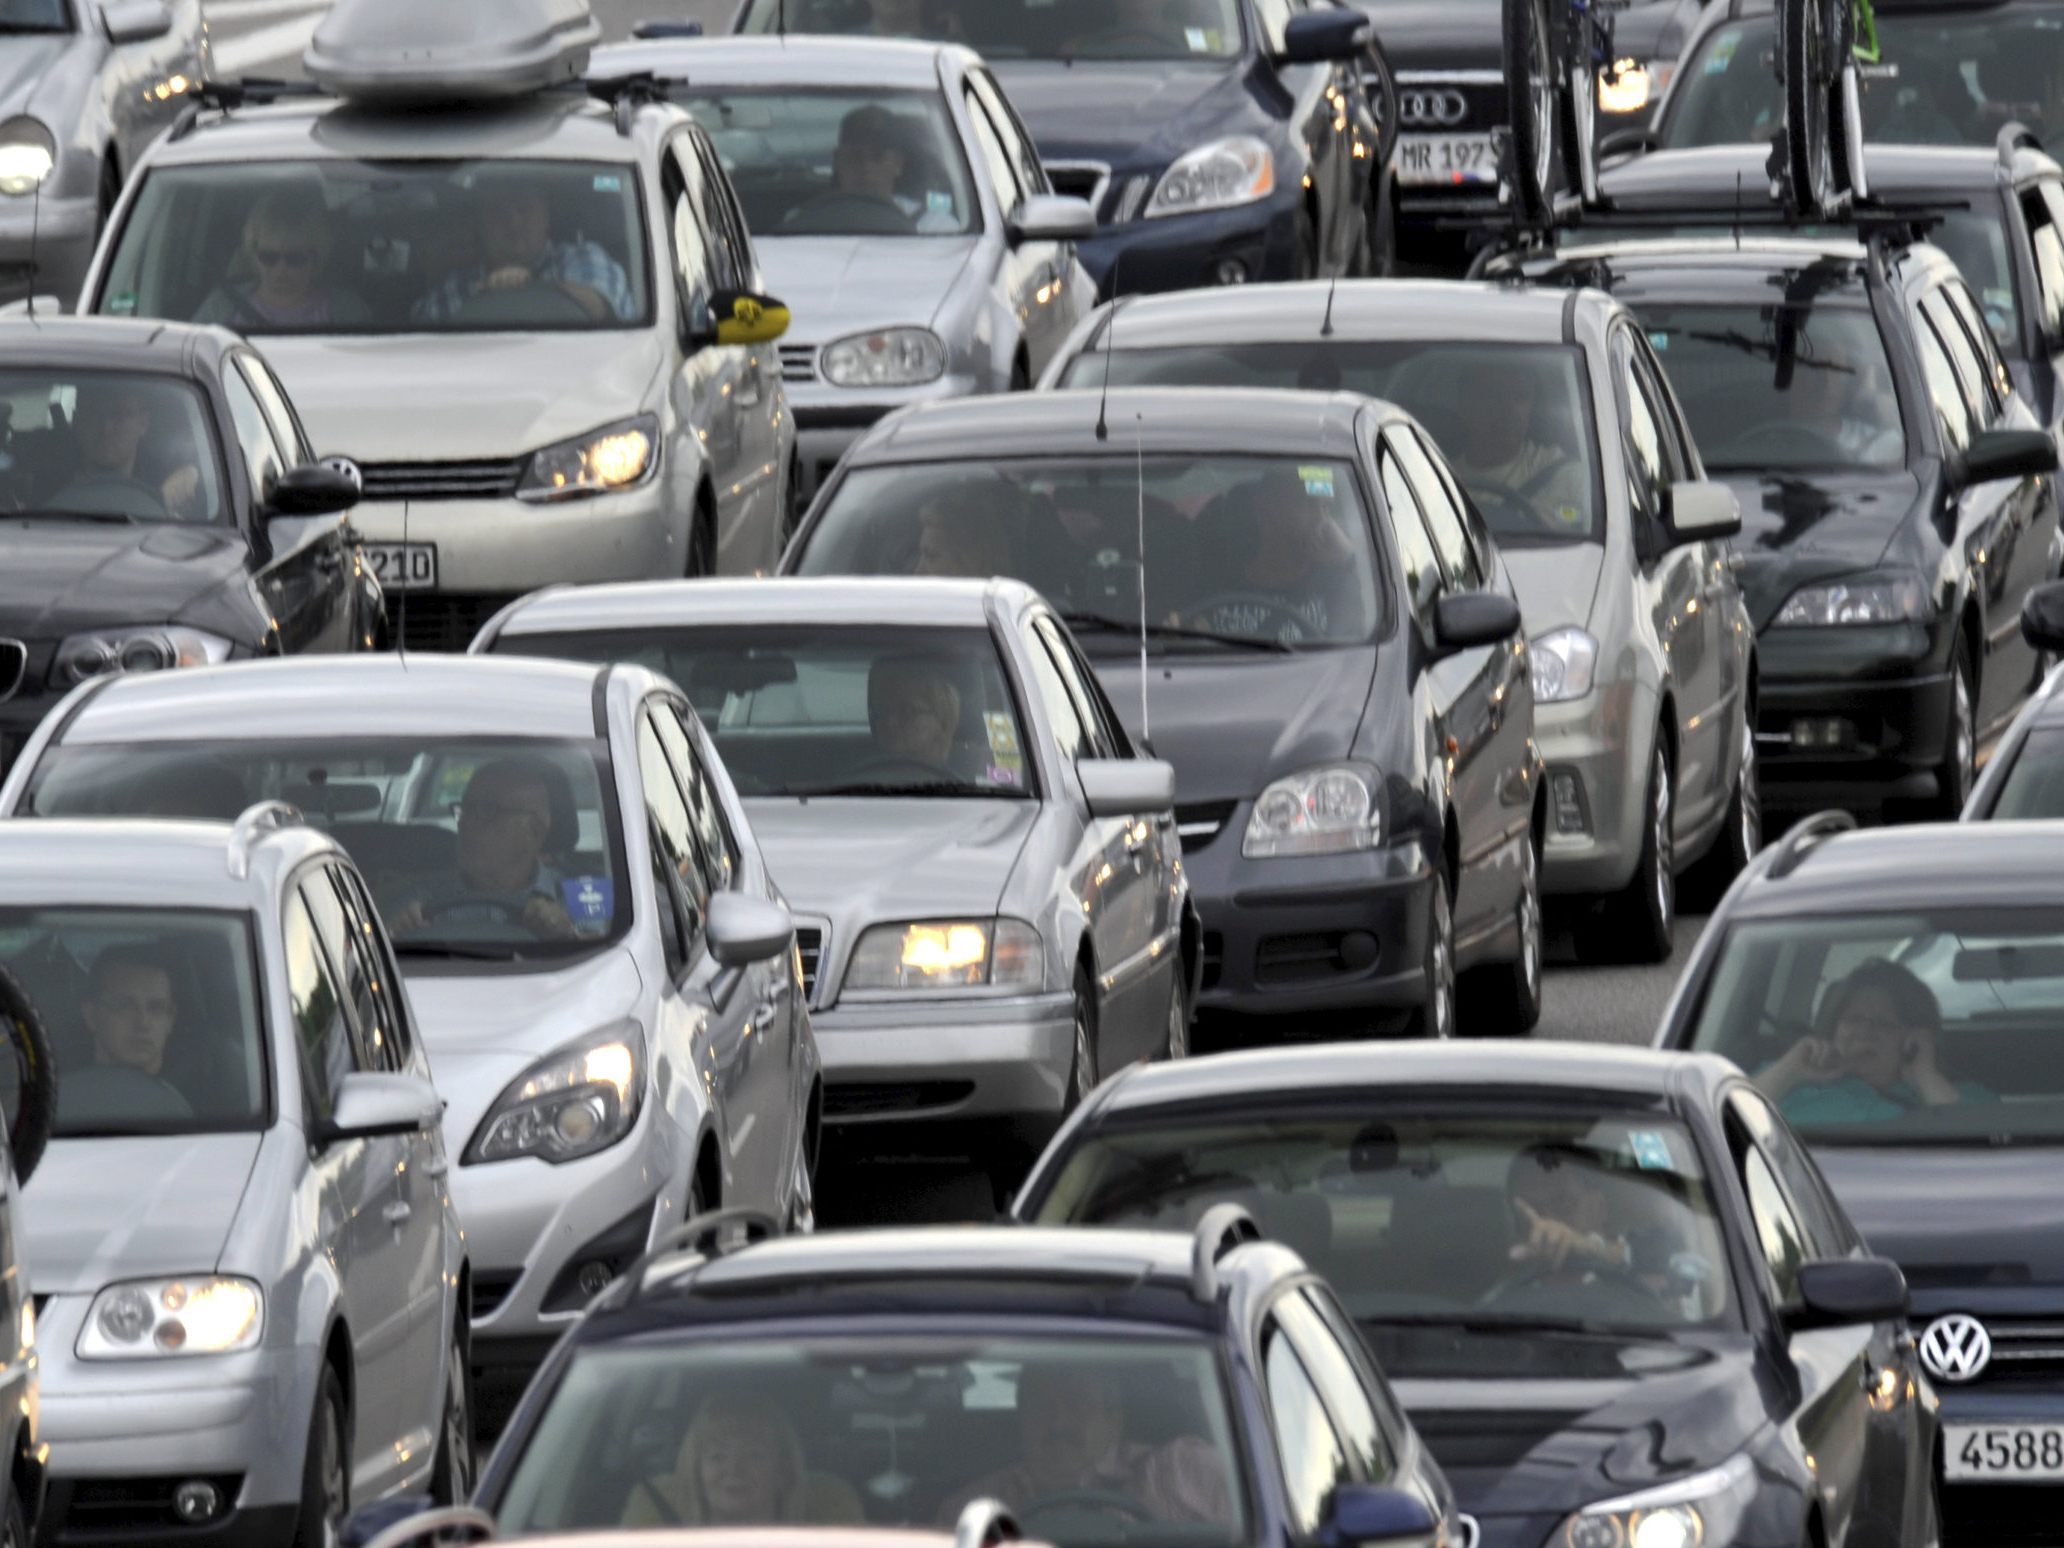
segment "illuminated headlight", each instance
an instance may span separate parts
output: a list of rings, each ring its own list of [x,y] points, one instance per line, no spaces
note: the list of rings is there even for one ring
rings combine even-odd
[[[946,351],[938,335],[923,327],[905,327],[849,336],[835,341],[824,349],[819,367],[826,382],[845,388],[898,387],[916,385],[936,380],[945,372]]]
[[[56,142],[50,130],[35,118],[20,116],[0,124],[0,194],[13,197],[26,196],[38,188],[49,176],[55,165]]]
[[[53,682],[63,689],[105,674],[155,671],[223,662],[233,649],[230,641],[205,632],[181,626],[147,626],[134,628],[101,630],[70,636],[60,644],[52,666]]]
[[[1612,78],[1600,73],[1598,85],[1598,105],[1601,112],[1617,116],[1643,112],[1666,88],[1674,72],[1674,61],[1645,62],[1629,58],[1617,61]]]
[[[1338,764],[1306,770],[1270,783],[1256,802],[1243,839],[1242,854],[1247,858],[1329,854],[1365,850],[1375,847],[1382,835],[1378,796],[1380,782],[1375,770],[1364,765]]]
[[[1693,1548],[1730,1543],[1750,1501],[1754,1486],[1754,1469],[1746,1457],[1736,1456],[1720,1467],[1659,1488],[1591,1505],[1567,1518],[1551,1542],[1558,1548]]]
[[[1541,704],[1573,701],[1585,697],[1592,689],[1599,648],[1597,640],[1586,631],[1573,627],[1552,631],[1529,643],[1529,658],[1534,699]]]
[[[1864,626],[1928,621],[1934,613],[1927,589],[1916,575],[1897,575],[1811,585],[1792,594],[1773,619],[1773,627]]]
[[[1177,159],[1161,177],[1143,213],[1148,219],[1244,205],[1266,197],[1276,189],[1274,159],[1266,143],[1248,136],[1233,136],[1203,146]]]
[[[107,1286],[95,1298],[75,1345],[78,1357],[85,1360],[139,1359],[240,1352],[256,1347],[263,1331],[263,1300],[259,1285],[241,1278],[201,1275],[192,1277],[130,1282]]]
[[[991,919],[922,921],[872,927],[861,938],[845,973],[844,990],[890,992],[987,988],[1039,990],[1046,986],[1042,941],[1033,925],[1014,919]]]
[[[657,417],[648,414],[600,429],[535,453],[517,490],[518,498],[537,501],[604,493],[631,487],[643,482],[657,465]]]
[[[594,1032],[537,1062],[502,1091],[469,1142],[461,1164],[472,1165],[532,1156],[556,1165],[589,1156],[618,1143],[629,1134],[641,1109],[644,1085],[644,1043],[636,1023],[626,1022]]]

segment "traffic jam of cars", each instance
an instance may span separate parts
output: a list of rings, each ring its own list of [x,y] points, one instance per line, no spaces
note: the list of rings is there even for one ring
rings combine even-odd
[[[2064,3],[2028,0],[753,0],[626,18],[603,0],[329,0],[284,74],[235,73],[207,0],[0,0],[0,1222],[0,1548],[422,1548],[503,1540],[698,1548],[1948,1548],[2064,1542],[2064,172]]]

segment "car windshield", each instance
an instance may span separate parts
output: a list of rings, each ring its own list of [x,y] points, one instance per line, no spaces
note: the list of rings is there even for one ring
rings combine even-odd
[[[1332,1115],[1283,1113],[1110,1128],[1077,1142],[1038,1210],[1041,1222],[1189,1229],[1212,1204],[1231,1201],[1246,1207],[1266,1234],[1294,1249],[1332,1285],[1358,1322],[1573,1324],[1639,1332],[1734,1324],[1725,1247],[1697,1150],[1683,1125],[1649,1112],[1606,1114],[1554,1110],[1470,1113],[1400,1105],[1394,1112],[1366,1105]]]
[[[635,326],[648,319],[647,238],[635,167],[627,163],[502,160],[364,162],[341,160],[166,167],[149,173],[114,243],[93,311],[225,325],[246,334],[370,334],[611,329]]]
[[[2046,138],[2064,128],[2064,5],[2021,2],[1932,9],[1916,14],[1879,6],[1876,19],[1884,64],[1864,69],[1863,113],[1866,138],[1882,143],[1992,145],[2007,122],[2021,121]],[[1765,17],[1724,23],[1709,30],[1686,66],[1662,127],[1662,144],[1673,148],[1770,140],[1783,121],[1774,64],[1775,22]]]
[[[1064,385],[1080,388],[1100,386],[1108,363],[1112,385],[1177,385],[1348,390],[1391,401],[1414,415],[1433,437],[1500,542],[1520,545],[1603,541],[1604,520],[1597,479],[1596,436],[1578,348],[1558,345],[1469,345],[1446,341],[1306,341],[1292,343],[1198,344],[1087,353],[1070,363]]]
[[[970,46],[988,59],[1143,60],[1224,59],[1241,52],[1242,30],[1238,0],[749,0],[740,31],[920,37]]]
[[[0,33],[15,32],[65,32],[71,30],[71,15],[67,0],[0,0]]]
[[[503,634],[496,650],[590,662],[632,661],[683,685],[741,796],[925,796],[1027,798],[1038,789],[1017,710],[993,637],[983,629],[775,626],[754,627],[642,628],[623,631]]]
[[[678,90],[674,96],[707,129],[756,239],[802,236],[924,236],[964,234],[975,228],[978,217],[966,162],[943,102],[936,93],[727,89]]]
[[[1997,800],[1989,816],[1993,820],[2028,819],[2064,817],[2064,726],[2033,727],[2007,769]]]
[[[225,480],[212,416],[194,384],[168,375],[44,368],[0,370],[0,510],[13,514],[113,523],[137,521],[215,524],[226,521]]]
[[[1092,653],[1139,638],[1141,618],[1141,559],[1144,551],[1146,619],[1164,649],[1229,649],[1335,645],[1368,640],[1382,616],[1368,513],[1352,466],[1325,458],[1198,455],[1137,457],[1120,435],[1107,455],[860,467],[839,481],[814,523],[798,566],[801,574],[1009,576],[1027,581],[1065,611]]]
[[[518,1453],[493,1511],[503,1535],[671,1524],[950,1528],[962,1506],[979,1497],[997,1498],[1012,1508],[1028,1537],[1069,1548],[1227,1548],[1250,1540],[1226,1386],[1213,1348],[1194,1337],[1108,1339],[875,1331],[868,1337],[758,1339],[726,1337],[585,1347],[574,1356]]]
[[[368,881],[400,955],[411,964],[442,959],[523,966],[550,965],[624,934],[632,911],[606,748],[599,741],[370,737],[319,742],[274,740],[53,746],[36,769],[23,815],[58,817],[135,816],[231,819],[257,801],[284,800],[347,849]]]
[[[56,1137],[233,1132],[264,1128],[269,1112],[269,1086],[250,922],[244,915],[181,908],[0,906],[0,964],[19,981],[46,1026],[56,1055],[58,1099],[53,1133]],[[6,1060],[7,1079],[16,1079],[13,1060]]]
[[[2056,1032],[2064,1013],[2064,909],[1950,909],[1739,922],[1729,928],[1699,1003],[1690,1046],[1726,1055],[1748,1071],[1807,1138],[1822,1144],[1999,1144],[2064,1142],[2064,1059]]]
[[[1784,304],[1753,305],[1642,304],[1644,326],[1668,373],[1709,471],[1887,470],[1905,465],[1905,442],[1891,368],[1875,318],[1864,305]]]

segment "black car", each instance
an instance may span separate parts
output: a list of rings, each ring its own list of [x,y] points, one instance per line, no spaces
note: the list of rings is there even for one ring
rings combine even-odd
[[[974,1500],[998,1500],[1032,1537],[1066,1548],[1219,1548],[1309,1540],[1424,1548],[1464,1542],[1449,1488],[1326,1286],[1239,1210],[1219,1210],[1190,1233],[1093,1233],[962,1227],[744,1241],[773,1234],[774,1222],[739,1210],[701,1218],[665,1235],[565,1335],[508,1425],[472,1496],[506,1536],[686,1523],[798,1528],[950,1525]],[[740,1444],[785,1462],[785,1496],[754,1501],[755,1486],[728,1490],[721,1518],[703,1509],[703,1455]]]
[[[1100,229],[1075,249],[1103,295],[1371,271],[1388,257],[1379,175],[1388,149],[1361,81],[1375,57],[1361,13],[1325,0],[743,0],[733,30],[746,32],[919,34],[975,47],[1000,80],[1027,126],[1056,193],[1090,200]]]
[[[41,318],[0,324],[0,772],[5,770],[47,710],[76,685],[106,673],[153,671],[254,656],[372,647],[382,635],[380,588],[360,570],[344,512],[358,498],[354,482],[316,461],[290,402],[261,356],[224,329],[135,321]]]
[[[1948,256],[1899,227],[1876,227],[1862,240],[1738,230],[1733,235],[1572,245],[1524,270],[1544,282],[1603,287],[1639,317],[1677,392],[1710,475],[1734,483],[1743,509],[1739,580],[1759,644],[1758,745],[1766,806],[1916,807],[1953,817],[1972,788],[1979,747],[2007,723],[2037,676],[2038,660],[2015,626],[2024,596],[2056,573],[2058,446],[2022,401],[1976,299]]]
[[[1744,1067],[1809,1145],[1841,1202],[1875,1248],[1900,1262],[1912,1287],[1912,1334],[1941,1403],[1940,1481],[1952,1541],[2000,1541],[2031,1529],[2054,1542],[2064,1454],[2064,1197],[2055,1183],[2064,1160],[2064,1071],[2055,1031],[2064,1012],[2064,825],[1999,821],[1858,832],[1843,813],[1806,821],[1763,854],[1712,918],[1657,1034],[1661,1046],[1722,1053]]]
[[[1408,1011],[1434,1036],[1454,1031],[1456,969],[1488,963],[1489,1028],[1526,1029],[1540,1014],[1539,862],[1545,812],[1528,661],[1513,586],[1488,531],[1419,425],[1392,406],[1352,394],[1145,388],[931,404],[898,412],[853,446],[813,505],[782,563],[783,574],[999,573],[1027,581],[1048,597],[1081,642],[1130,732],[1175,765],[1183,862],[1204,926],[1200,1009],[1255,1014],[1324,1015],[1359,1027],[1375,1012]]]
[[[1651,1544],[1784,1548],[1842,1542],[1879,1548],[1933,1548],[1937,1535],[1929,1466],[1935,1435],[1933,1404],[1905,1336],[1906,1286],[1894,1264],[1873,1258],[1781,1116],[1727,1060],[1619,1048],[1540,1045],[1512,1050],[1340,1047],[1235,1055],[1130,1072],[1105,1083],[1052,1142],[1013,1207],[1025,1222],[1169,1229],[1230,1203],[1244,1209],[1332,1283],[1490,1548],[1647,1548]]]

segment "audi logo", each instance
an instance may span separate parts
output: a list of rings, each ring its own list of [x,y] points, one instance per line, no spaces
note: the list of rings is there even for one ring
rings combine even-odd
[[[1468,109],[1466,100],[1460,91],[1452,89],[1407,89],[1400,93],[1400,116],[1402,124],[1409,127],[1443,127],[1458,124],[1466,117]]]
[[[1981,1321],[1966,1314],[1954,1313],[1935,1319],[1926,1329],[1920,1341],[1919,1352],[1924,1365],[1933,1376],[1948,1382],[1964,1382],[1976,1378],[1988,1365],[1992,1352],[1990,1335]]]

